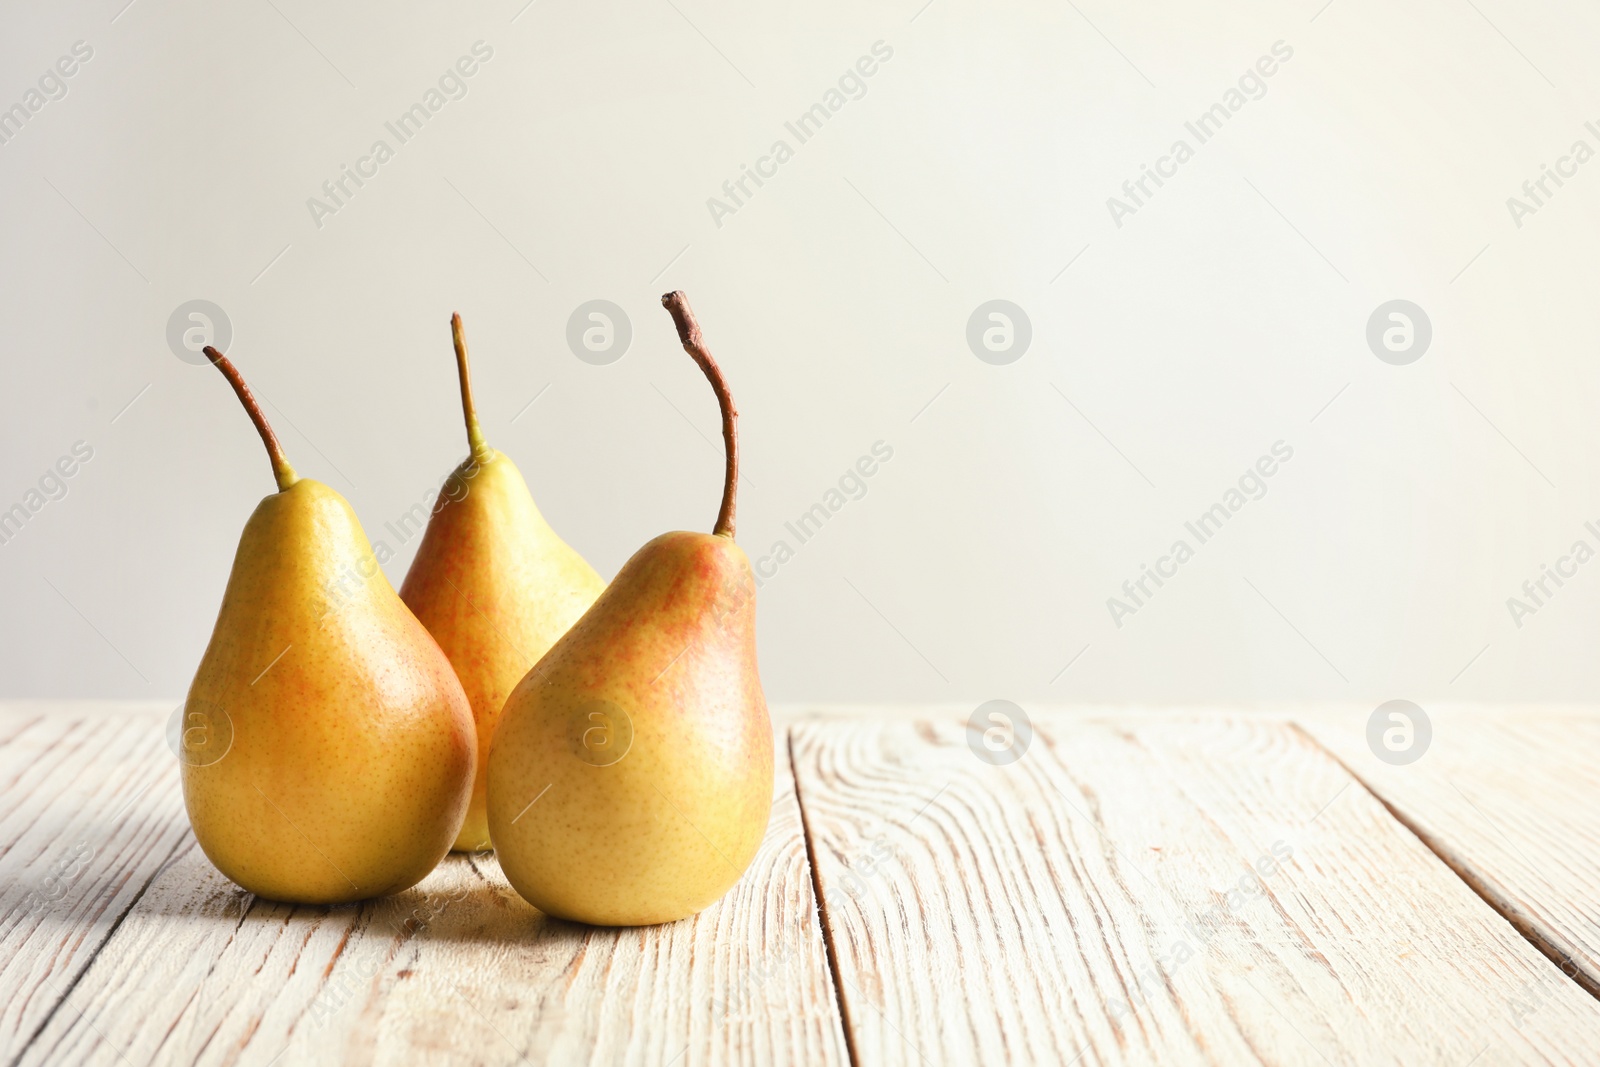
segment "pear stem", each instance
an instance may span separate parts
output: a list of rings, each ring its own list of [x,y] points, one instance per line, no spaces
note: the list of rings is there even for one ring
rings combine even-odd
[[[728,385],[718,364],[705,346],[699,325],[683,291],[673,291],[661,296],[662,304],[671,314],[684,349],[694,359],[712,386],[719,404],[726,458],[725,477],[721,504],[713,534],[733,538],[735,529],[735,498],[738,475],[737,411]]]
[[[203,351],[212,364],[218,368],[232,387],[261,437],[269,456],[279,490],[286,490],[300,479],[288,461],[278,439],[264,415],[259,404],[237,369],[226,356],[214,347],[206,346]]]
[[[452,336],[457,364],[463,411],[470,447],[474,457],[480,458],[489,450],[478,421],[472,394],[468,352],[461,318],[458,313],[453,313],[451,320]]]

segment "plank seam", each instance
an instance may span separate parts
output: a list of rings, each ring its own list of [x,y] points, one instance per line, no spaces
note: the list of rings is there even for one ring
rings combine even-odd
[[[814,902],[828,966],[830,983],[851,1067],[861,1067],[848,1007],[843,996],[842,974],[834,945],[832,929],[823,895],[813,841],[801,785],[799,765],[795,755],[792,725],[784,731],[794,789],[802,825],[802,832],[808,868],[813,888]]]
[[[20,1049],[11,1064],[20,1064],[78,985],[89,972],[100,955],[115,937],[124,921],[128,917],[151,886],[175,861],[180,850],[185,846],[187,835],[180,835],[170,851],[134,896],[127,907],[117,915],[110,928],[84,964]]]
[[[246,895],[241,911],[240,920],[207,967],[190,1002],[195,1004],[197,1022],[202,1008],[200,1001],[204,994],[205,985],[215,972],[218,964],[229,947],[235,942],[247,919],[248,913],[259,899],[255,894],[245,891]],[[152,1064],[159,1060],[161,1051],[166,1045],[187,1011],[187,1004],[174,1018],[152,1054]],[[221,1020],[193,1055],[197,1063],[223,1024]]]
[[[1579,967],[1573,957],[1537,930],[1529,919],[1518,914],[1511,902],[1503,895],[1496,892],[1420,825],[1388,801],[1377,789],[1297,722],[1288,721],[1288,725],[1300,733],[1310,743],[1325,753],[1425,847],[1437,858],[1488,906],[1556,967],[1561,974],[1591,996],[1600,1001],[1600,982]],[[1574,968],[1576,974],[1566,971],[1569,965]]]

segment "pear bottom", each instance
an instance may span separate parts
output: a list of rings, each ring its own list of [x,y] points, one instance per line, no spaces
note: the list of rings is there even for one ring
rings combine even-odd
[[[477,781],[469,810],[451,850],[463,853],[479,853],[493,850],[486,810],[486,795],[483,789],[485,776],[480,769],[477,775]]]
[[[508,696],[491,742],[487,767],[489,829],[501,869],[527,902],[552,916],[598,925],[649,925],[684,918],[716,901],[739,880],[763,841],[773,797],[773,734],[756,667],[754,577],[744,552],[728,537],[680,531],[659,536],[638,550],[574,627],[558,641]]]
[[[466,805],[466,783],[474,761],[470,735],[457,734],[414,746],[419,763],[400,772],[385,766],[382,752],[370,761],[333,760],[345,766],[325,769],[287,763],[279,768],[257,767],[249,777],[229,774],[226,767],[184,767],[184,794],[196,838],[208,858],[233,882],[265,899],[298,904],[342,904],[398,893],[422,881],[448,852]],[[366,763],[365,771],[349,764]]]
[[[741,877],[763,840],[772,803],[773,755],[770,727],[765,721],[744,732],[749,743],[728,745],[738,755],[725,762],[715,757],[725,750],[689,752],[667,731],[636,722],[630,750],[615,764],[597,765],[574,756],[571,738],[572,709],[558,705],[546,714],[519,718],[509,724],[520,736],[497,735],[495,754],[504,767],[514,761],[522,766],[517,781],[549,783],[547,788],[496,797],[497,778],[490,776],[490,830],[502,871],[519,894],[540,911],[558,918],[600,926],[641,926],[670,922],[696,914],[723,896]]]
[[[183,794],[195,837],[208,858],[231,880],[261,897],[293,904],[338,904],[391,894],[415,885],[446,855],[467,813],[478,746],[469,702],[443,651],[391,588],[354,513],[343,498],[323,484],[302,478],[261,502],[245,526],[210,643],[189,691],[181,737]]]

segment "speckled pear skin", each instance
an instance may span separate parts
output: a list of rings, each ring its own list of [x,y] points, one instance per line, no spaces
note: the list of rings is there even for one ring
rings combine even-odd
[[[459,466],[447,482],[445,498],[434,513],[402,587],[400,595],[441,646],[467,694],[475,720],[479,750],[471,804],[453,848],[466,851],[490,848],[486,796],[488,746],[508,695],[533,666],[584,613],[606,586],[590,565],[554,532],[537,508],[523,478],[510,458],[490,448]]]
[[[476,736],[468,699],[444,654],[389,584],[353,511],[340,495],[321,483],[304,478],[262,501],[245,526],[213,635],[190,689],[186,710],[203,714],[222,708],[232,731],[231,748],[215,763],[182,766],[183,792],[196,838],[207,855],[228,878],[261,897],[293,903],[334,904],[391,894],[414,886],[448,853],[467,810],[476,758]]]
[[[533,905],[551,916],[598,925],[649,925],[691,916],[720,898],[742,875],[763,840],[773,798],[773,737],[756,658],[754,582],[747,556],[728,536],[676,531],[651,540],[630,559],[591,608],[513,691],[502,713],[488,761],[488,823],[500,865],[513,887]],[[631,725],[631,743],[621,758],[613,747]]]

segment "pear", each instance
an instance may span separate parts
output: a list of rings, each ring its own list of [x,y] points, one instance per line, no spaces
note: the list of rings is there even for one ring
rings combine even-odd
[[[399,594],[444,650],[468,696],[476,725],[479,753],[471,804],[453,848],[464,851],[489,849],[485,768],[491,738],[506,698],[522,678],[598,597],[606,585],[589,564],[554,532],[538,511],[522,476],[510,458],[486,445],[474,408],[466,344],[459,314],[451,321],[470,455],[449,477]]]
[[[726,463],[721,509],[712,533],[670,532],[647,543],[627,562],[596,602],[511,693],[491,744],[488,765],[488,824],[502,870],[519,895],[548,915],[598,925],[644,925],[671,921],[696,913],[721,897],[741,876],[763,840],[772,802],[774,740],[756,663],[754,576],[745,553],[733,541],[737,463],[736,412],[724,378],[705,346],[683,293],[663,296],[686,348],[710,381],[721,407]]]
[[[297,476],[249,389],[227,358],[210,346],[204,351],[232,385],[266,446],[280,490],[260,503],[244,527],[217,621],[185,704],[180,753],[184,797],[197,842],[223,875],[261,897],[292,903],[336,904],[394,893],[415,885],[447,854],[466,813],[476,761],[476,736],[468,700],[444,653],[387,582],[358,519],[344,498],[324,484]]]

